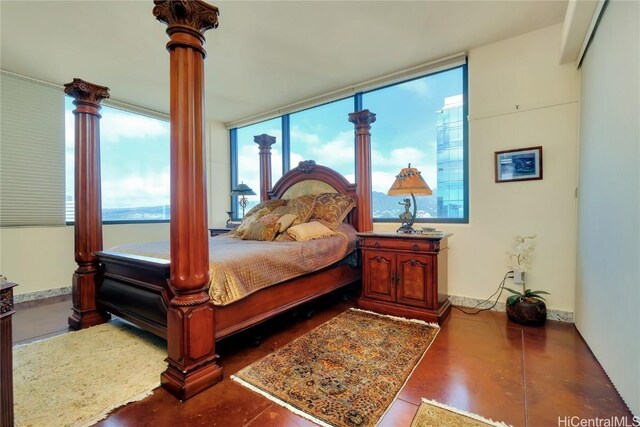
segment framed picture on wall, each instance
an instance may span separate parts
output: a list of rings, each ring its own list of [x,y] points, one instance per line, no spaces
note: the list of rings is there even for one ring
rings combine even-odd
[[[542,146],[500,151],[495,152],[495,183],[530,180],[539,180],[543,178],[542,150]]]

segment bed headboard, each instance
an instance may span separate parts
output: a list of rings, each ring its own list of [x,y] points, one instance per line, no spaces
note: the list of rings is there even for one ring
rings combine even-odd
[[[290,170],[275,183],[272,189],[268,194],[270,199],[291,198],[306,194],[318,194],[328,192],[335,192],[352,196],[357,201],[356,184],[349,183],[341,174],[332,169],[325,166],[319,165],[313,160],[307,160],[299,163],[297,167]],[[347,216],[346,221],[352,225],[358,230],[355,213],[358,207],[357,207]]]

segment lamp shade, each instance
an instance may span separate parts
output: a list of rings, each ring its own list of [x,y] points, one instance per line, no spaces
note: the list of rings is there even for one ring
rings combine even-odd
[[[391,187],[388,191],[388,195],[407,195],[411,194],[418,195],[431,195],[432,191],[429,186],[422,177],[420,172],[409,163],[408,167],[402,169],[396,177],[396,179]]]
[[[246,184],[242,183],[232,190],[230,194],[233,196],[243,196],[256,195],[256,193],[249,187]]]

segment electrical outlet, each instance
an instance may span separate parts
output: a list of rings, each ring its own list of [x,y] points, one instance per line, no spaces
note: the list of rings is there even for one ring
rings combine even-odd
[[[514,284],[524,284],[525,282],[525,272],[519,271],[514,271],[513,274],[513,280]]]

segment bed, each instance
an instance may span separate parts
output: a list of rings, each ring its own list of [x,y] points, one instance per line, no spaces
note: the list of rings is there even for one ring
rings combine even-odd
[[[214,305],[209,294],[209,257],[210,243],[208,235],[204,143],[203,103],[204,83],[204,32],[218,26],[218,9],[202,1],[176,1],[154,0],[153,15],[168,26],[170,70],[171,174],[171,207],[169,255],[167,259],[103,249],[100,198],[99,136],[100,102],[109,96],[108,88],[76,79],[65,86],[65,92],[75,99],[76,167],[75,258],[78,266],[73,275],[73,311],[68,324],[75,329],[89,327],[106,321],[114,314],[167,339],[168,368],[161,376],[162,386],[182,401],[222,380],[222,369],[216,364],[215,341],[256,324],[296,306],[360,280],[360,268],[352,262],[340,260],[322,268],[256,291],[237,301],[224,305]],[[260,144],[261,201],[297,195],[319,185],[353,197],[357,205],[344,220],[359,232],[372,230],[371,207],[370,124],[375,121],[375,114],[364,110],[348,115],[355,128],[356,184],[351,184],[335,171],[311,161],[302,162],[271,186],[269,144]]]

